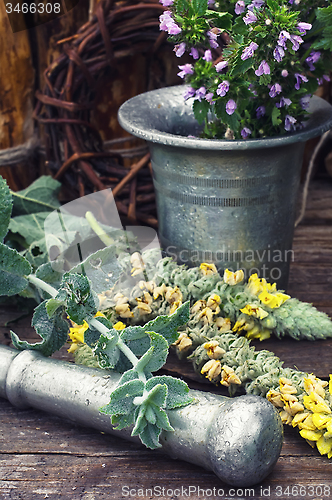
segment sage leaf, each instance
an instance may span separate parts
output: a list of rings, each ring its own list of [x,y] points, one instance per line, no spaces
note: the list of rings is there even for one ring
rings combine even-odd
[[[140,438],[143,444],[147,447],[151,449],[155,449],[161,447],[161,445],[159,442],[159,438],[161,431],[162,430],[158,427],[149,423],[148,422],[144,429],[139,435]]]
[[[0,237],[1,241],[3,241],[8,231],[8,228],[12,211],[12,198],[11,193],[7,184],[5,180],[0,176],[0,211],[1,215],[0,220]]]
[[[168,344],[165,338],[161,335],[157,333],[153,332],[148,332],[148,336],[150,337],[151,346],[148,350],[140,359],[135,367],[137,371],[146,371],[150,373],[158,370],[165,364],[168,353]]]
[[[189,396],[189,389],[186,383],[180,379],[169,376],[163,375],[161,376],[155,376],[147,381],[146,386],[146,390],[150,390],[156,385],[162,384],[167,386],[168,391],[167,392],[166,404],[165,405],[166,409],[173,409],[190,404],[193,400],[193,398]]]
[[[120,356],[120,352],[119,348],[117,344],[119,340],[119,336],[117,330],[113,329],[113,330],[105,334],[101,334],[97,344],[93,351],[98,360],[100,367],[106,369],[114,369],[118,361]]]
[[[13,216],[41,212],[49,212],[54,210],[60,206],[57,196],[61,186],[61,183],[55,180],[50,176],[41,176],[29,186],[25,189],[17,192],[12,192],[13,200]]]
[[[131,380],[122,385],[114,390],[111,394],[110,403],[101,408],[100,411],[105,414],[117,416],[119,415],[134,414],[136,407],[133,403],[134,398],[138,396],[142,396],[144,388],[144,382],[140,380]]]
[[[19,293],[28,287],[28,282],[25,276],[30,274],[32,270],[29,262],[15,250],[0,242],[0,295],[4,295],[11,296]]]
[[[58,309],[51,318],[48,315],[46,307],[47,301],[44,301],[36,307],[32,320],[32,325],[38,334],[42,339],[42,341],[32,344],[26,341],[22,341],[15,333],[11,331],[11,336],[14,347],[20,350],[29,349],[38,351],[45,356],[49,356],[62,347],[66,343],[69,330],[69,323],[62,317],[63,315],[64,309]]]

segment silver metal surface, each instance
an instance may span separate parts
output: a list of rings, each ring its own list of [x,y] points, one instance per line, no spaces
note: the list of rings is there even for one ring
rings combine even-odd
[[[230,398],[197,391],[190,391],[194,399],[193,403],[183,408],[169,411],[169,418],[175,432],[162,432],[161,438],[162,450],[173,457],[185,460],[213,471],[220,479],[229,484],[240,486],[251,486],[263,480],[272,470],[279,456],[283,438],[283,428],[278,412],[266,399],[249,395]],[[25,351],[19,352],[0,345],[0,366],[6,365],[6,370],[1,370],[0,387],[4,388],[3,395],[14,405],[20,408],[34,407],[94,428],[137,442],[139,439],[130,435],[131,430],[126,429],[119,431],[114,430],[109,417],[100,413],[99,409],[109,402],[109,396],[119,380],[119,375],[115,373],[107,374],[102,370],[92,369],[53,359],[43,357],[34,351]]]
[[[159,224],[159,236],[162,248],[179,262],[191,266],[203,261],[215,262],[219,269],[229,268],[234,271],[242,267],[248,276],[256,271],[262,277],[277,283],[280,288],[287,289],[289,266],[293,256],[291,249],[292,245],[297,194],[299,185],[304,143],[307,139],[320,135],[332,126],[332,108],[326,101],[314,96],[311,102],[311,117],[302,131],[272,138],[235,141],[191,138],[199,134],[199,128],[193,114],[190,99],[186,103],[182,97],[185,86],[175,86],[145,93],[132,98],[121,106],[118,116],[121,126],[134,135],[147,140],[151,154]]]

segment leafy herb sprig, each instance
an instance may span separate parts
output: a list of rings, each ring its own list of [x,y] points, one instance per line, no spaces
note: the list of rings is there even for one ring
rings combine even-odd
[[[122,374],[116,388],[110,395],[110,402],[100,411],[110,416],[117,429],[133,426],[132,435],[138,435],[143,443],[150,448],[160,447],[159,437],[162,430],[173,431],[166,411],[191,403],[189,389],[183,381],[164,375],[153,376],[166,362],[169,345],[178,339],[177,329],[189,320],[189,303],[185,303],[170,316],[161,316],[143,326],[126,327],[120,332],[104,317],[95,317],[98,310],[98,297],[96,291],[100,284],[101,264],[107,269],[108,285],[113,286],[121,275],[122,270],[116,259],[115,252],[110,248],[99,250],[82,261],[80,265],[70,271],[63,274],[53,269],[50,262],[42,264],[32,275],[32,267],[29,261],[14,248],[9,248],[4,242],[9,227],[12,208],[12,196],[6,182],[0,177],[0,210],[3,215],[0,221],[0,295],[12,296],[22,292],[30,285],[35,286],[45,298],[36,308],[32,320],[32,324],[42,340],[34,344],[20,340],[15,333],[11,332],[13,345],[19,350],[28,349],[36,350],[47,356],[51,355],[66,343],[69,329],[69,320],[80,325],[86,320],[88,327],[85,336],[85,341],[92,349],[102,368],[116,370]],[[59,283],[58,288],[53,287],[50,283]],[[89,278],[85,273],[90,271]],[[96,260],[100,265],[96,266]]]

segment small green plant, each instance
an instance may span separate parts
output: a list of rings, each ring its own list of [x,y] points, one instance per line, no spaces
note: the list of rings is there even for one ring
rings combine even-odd
[[[85,341],[92,349],[101,367],[105,369],[115,370],[123,374],[116,388],[110,395],[110,403],[100,410],[110,416],[117,429],[133,426],[132,435],[138,435],[143,443],[150,448],[160,447],[159,436],[162,430],[172,431],[167,414],[168,410],[189,404],[191,400],[188,387],[183,381],[167,376],[153,376],[166,362],[169,345],[178,339],[177,328],[185,324],[189,318],[189,304],[183,304],[170,316],[159,317],[143,326],[128,327],[119,332],[106,317],[97,316],[99,301],[96,291],[100,285],[100,272],[103,265],[107,271],[107,286],[113,286],[122,274],[122,268],[117,262],[115,253],[109,246],[90,255],[72,270],[63,274],[53,269],[52,263],[48,262],[36,269],[34,273],[30,262],[15,249],[7,246],[4,242],[9,227],[12,208],[12,196],[4,180],[0,177],[0,210],[3,215],[0,222],[0,295],[12,296],[22,292],[32,285],[37,288],[44,299],[36,308],[32,320],[32,324],[42,340],[34,344],[20,340],[15,333],[11,332],[13,345],[19,350],[28,349],[36,350],[46,356],[50,356],[67,342],[69,328],[69,320],[77,324],[87,323],[88,328],[85,334]],[[59,284],[56,289],[50,282]],[[90,271],[89,278],[85,273]]]

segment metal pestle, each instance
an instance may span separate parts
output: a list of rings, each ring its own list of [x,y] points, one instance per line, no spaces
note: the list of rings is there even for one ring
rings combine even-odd
[[[257,396],[247,395],[233,398],[193,390],[189,393],[195,398],[193,403],[185,407],[168,412],[170,422],[175,432],[162,431],[161,438],[162,450],[174,458],[179,458],[211,470],[225,483],[238,486],[249,486],[259,483],[270,473],[279,456],[283,438],[283,427],[277,410],[265,399]],[[130,435],[131,429],[116,431],[111,423],[110,417],[99,412],[100,408],[108,403],[110,395],[120,378],[120,374],[80,366],[75,364],[45,357],[32,350],[18,351],[5,346],[0,346],[0,396],[7,399],[18,408],[37,408],[65,418],[135,442],[140,442],[138,437]]]

